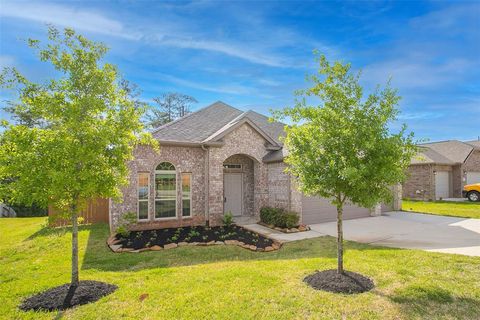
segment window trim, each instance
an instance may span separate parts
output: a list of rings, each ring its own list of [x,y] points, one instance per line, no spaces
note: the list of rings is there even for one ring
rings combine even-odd
[[[228,170],[229,169],[237,169],[241,170],[243,169],[243,165],[242,164],[234,163],[226,163],[228,164],[223,164],[223,168]]]
[[[176,166],[173,165],[173,163],[166,161],[162,161],[155,167],[154,176],[155,181],[154,186],[154,210],[153,215],[154,221],[176,220],[178,219],[178,174]],[[157,173],[162,174],[174,174],[175,176],[175,216],[169,217],[161,217],[157,218],[156,215],[156,206],[157,196],[156,175]],[[162,162],[167,162],[171,164],[175,169],[176,170],[158,170],[156,169]]]
[[[185,219],[192,218],[192,187],[193,183],[192,182],[192,178],[193,176],[191,172],[182,172],[181,175],[181,207],[182,219]],[[184,216],[183,213],[183,199],[184,201],[183,192],[183,175],[187,175],[190,177],[189,180],[190,190],[188,199],[190,202],[189,214],[188,216]]]
[[[150,173],[145,171],[140,171],[138,172],[137,173],[137,221],[147,221],[151,219],[149,219],[150,213]],[[146,174],[147,176],[147,199],[140,199],[139,196],[139,188],[140,184],[139,177],[140,174]],[[144,219],[140,219],[140,203],[141,201],[145,202],[146,200],[147,204],[147,218]]]

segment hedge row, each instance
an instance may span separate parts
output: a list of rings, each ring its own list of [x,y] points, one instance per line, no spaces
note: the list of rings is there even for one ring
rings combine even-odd
[[[48,210],[47,208],[43,208],[34,204],[35,205],[29,206],[25,206],[13,204],[8,205],[13,209],[15,210],[17,217],[34,217],[47,216],[48,214]]]
[[[260,219],[263,223],[277,227],[284,228],[293,228],[298,226],[299,216],[296,212],[291,212],[283,210],[285,209],[279,208],[267,207],[263,207],[260,211]]]

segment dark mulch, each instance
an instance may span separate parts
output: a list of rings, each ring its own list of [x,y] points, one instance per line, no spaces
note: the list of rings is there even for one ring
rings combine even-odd
[[[115,237],[121,241],[117,244],[120,244],[125,248],[141,249],[147,247],[156,245],[163,246],[167,244],[174,243],[186,242],[190,243],[194,242],[205,243],[214,241],[237,240],[249,245],[254,245],[258,248],[265,248],[272,245],[273,241],[255,232],[250,231],[236,225],[215,227],[207,228],[203,226],[176,228],[171,228],[142,231],[131,231],[128,237],[124,237],[118,234]]]
[[[70,284],[65,284],[61,286],[55,287],[25,299],[20,306],[20,309],[24,311],[32,310],[37,311],[42,310],[46,311],[63,310],[79,305],[81,305],[96,301],[105,296],[114,292],[118,287],[114,285],[96,281],[86,280],[79,282],[79,286],[74,290],[70,290]]]
[[[304,278],[304,281],[309,285],[315,289],[338,293],[354,294],[369,291],[374,288],[374,284],[371,279],[355,272],[344,271],[344,274],[338,274],[336,270],[326,270],[322,271],[316,271],[315,273]]]

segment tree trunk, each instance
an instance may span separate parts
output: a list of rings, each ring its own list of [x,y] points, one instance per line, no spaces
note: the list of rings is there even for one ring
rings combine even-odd
[[[71,287],[77,287],[79,283],[78,259],[78,218],[77,209],[76,205],[72,205],[72,211],[71,215],[72,217],[72,264],[71,283]]]
[[[342,275],[344,271],[343,266],[343,203],[339,204],[337,204],[337,273]]]

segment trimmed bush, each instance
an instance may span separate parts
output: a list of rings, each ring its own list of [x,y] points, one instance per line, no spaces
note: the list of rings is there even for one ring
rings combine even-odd
[[[267,207],[263,207],[260,211],[260,219],[263,223],[271,225],[275,225],[276,221],[276,217],[278,216],[279,208]]]
[[[260,219],[263,223],[277,227],[284,228],[292,228],[298,226],[298,222],[299,218],[298,214],[294,212],[286,212],[284,209],[280,208],[267,207],[263,207],[260,211]]]
[[[298,226],[299,217],[297,213],[293,212],[285,212],[280,216],[282,216],[284,225],[284,227],[289,228],[293,228]]]

